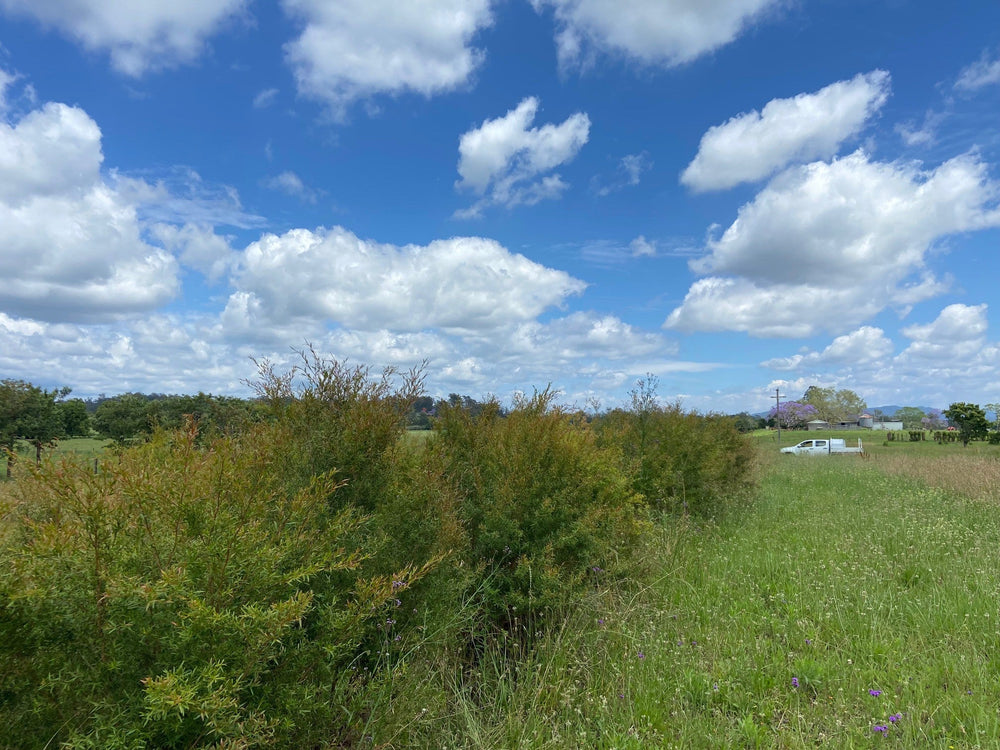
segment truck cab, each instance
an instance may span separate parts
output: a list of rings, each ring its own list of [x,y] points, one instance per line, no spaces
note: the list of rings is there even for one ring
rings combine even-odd
[[[799,455],[826,454],[830,451],[829,441],[825,439],[809,439],[801,442],[794,446],[780,449],[782,453]]]

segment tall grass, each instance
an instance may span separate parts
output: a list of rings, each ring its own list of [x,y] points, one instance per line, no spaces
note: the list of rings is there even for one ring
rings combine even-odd
[[[1000,744],[1000,686],[995,678],[1000,666],[1000,514],[965,496],[879,470],[879,461],[775,460],[752,509],[734,511],[712,523],[688,518],[662,528],[659,540],[648,548],[654,583],[597,592],[563,615],[563,625],[522,658],[516,669],[503,660],[485,661],[477,697],[457,689],[448,709],[398,747],[503,748],[507,747],[590,748],[868,747],[877,743],[906,748],[988,748]]]

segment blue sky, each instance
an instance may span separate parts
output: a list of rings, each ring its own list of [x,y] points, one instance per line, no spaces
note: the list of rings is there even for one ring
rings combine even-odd
[[[79,395],[141,391],[246,394],[256,357],[287,366],[307,341],[324,354],[357,363],[408,368],[425,360],[429,393],[510,396],[551,383],[568,403],[618,406],[639,377],[656,375],[661,398],[700,411],[764,411],[777,388],[793,399],[811,385],[855,389],[870,405],[1000,401],[1000,332],[996,326],[1000,238],[1000,3],[977,0],[948,4],[899,0],[303,0],[146,0],[0,0],[0,376],[70,387]]]

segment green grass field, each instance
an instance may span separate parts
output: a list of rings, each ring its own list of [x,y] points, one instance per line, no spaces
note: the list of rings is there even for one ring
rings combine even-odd
[[[987,748],[1000,746],[1000,512],[994,500],[984,502],[884,470],[881,464],[905,452],[919,462],[929,445],[947,460],[972,457],[960,447],[904,443],[887,447],[880,443],[870,459],[774,457],[768,464],[756,501],[713,523],[689,521],[665,527],[651,553],[657,582],[642,591],[622,590],[616,606],[598,598],[579,607],[518,673],[484,681],[493,692],[424,720],[432,731],[424,736],[425,747],[696,748],[804,748],[808,747]],[[995,463],[1000,451],[976,444],[977,462]]]

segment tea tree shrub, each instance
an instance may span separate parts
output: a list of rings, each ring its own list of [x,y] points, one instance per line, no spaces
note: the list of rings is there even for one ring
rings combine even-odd
[[[269,407],[271,418],[288,437],[280,444],[289,451],[280,457],[283,473],[292,487],[306,486],[317,476],[334,470],[343,485],[336,495],[336,505],[353,505],[370,512],[384,502],[391,487],[406,425],[407,414],[416,398],[421,395],[423,375],[419,369],[402,374],[389,367],[375,375],[368,366],[352,366],[334,359],[325,359],[311,349],[300,352],[301,363],[287,372],[278,372],[266,361],[259,364],[259,378],[251,384]]]
[[[359,575],[360,567],[371,551],[367,518],[348,505],[332,513],[327,500],[341,490],[334,476],[321,473],[294,494],[287,493],[273,458],[274,444],[253,433],[198,448],[193,430],[183,433],[157,434],[149,444],[127,450],[101,467],[98,475],[68,464],[48,468],[18,483],[15,496],[3,509],[4,534],[0,540],[0,726],[18,729],[18,746],[83,748],[314,747],[353,742],[351,715],[363,705],[365,682],[353,669],[360,642],[381,629],[393,601],[427,570],[408,568],[380,577]]]
[[[594,421],[601,445],[618,447],[628,463],[633,489],[642,495],[652,508],[670,512],[680,511],[711,515],[752,482],[754,474],[754,447],[739,432],[730,418],[685,413],[678,405],[663,407],[650,398],[634,403],[631,410],[612,410]]]
[[[488,402],[478,417],[459,407],[443,405],[437,424],[439,435],[428,447],[428,461],[435,461],[457,495],[458,513],[468,541],[460,553],[465,567],[475,572],[471,586],[491,626],[512,630],[529,621],[541,624],[546,613],[586,586],[591,575],[612,575],[626,570],[638,540],[646,527],[642,502],[620,469],[621,461],[616,449],[599,447],[589,426],[552,404],[553,394],[548,390],[522,400],[504,417],[496,401]]]

